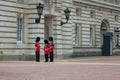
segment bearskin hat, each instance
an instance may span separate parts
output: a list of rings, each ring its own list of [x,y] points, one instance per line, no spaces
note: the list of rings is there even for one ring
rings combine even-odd
[[[37,37],[36,40],[36,42],[40,41],[40,37]]]
[[[49,37],[49,41],[53,41],[53,37]]]
[[[48,40],[44,40],[44,43],[47,44],[48,44]]]

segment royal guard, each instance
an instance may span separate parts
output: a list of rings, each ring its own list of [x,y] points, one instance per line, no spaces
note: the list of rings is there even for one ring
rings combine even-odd
[[[49,50],[50,62],[53,62],[54,60],[54,48],[53,37],[49,37]]]
[[[40,47],[39,40],[40,42],[40,37],[37,37],[35,43],[35,50],[36,62],[39,62],[40,60]]]
[[[45,62],[49,62],[48,61],[49,49],[48,40],[44,40],[44,52]]]

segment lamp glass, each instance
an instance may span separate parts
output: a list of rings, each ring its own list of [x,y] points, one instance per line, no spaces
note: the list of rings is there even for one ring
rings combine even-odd
[[[71,11],[67,8],[68,9],[64,10],[65,15],[67,20],[68,21],[70,14]]]
[[[41,16],[43,12],[43,6],[40,2],[37,6],[38,15]]]

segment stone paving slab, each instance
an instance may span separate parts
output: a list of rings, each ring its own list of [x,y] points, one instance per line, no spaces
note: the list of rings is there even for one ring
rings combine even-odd
[[[111,57],[92,57],[68,59],[62,60],[58,60],[54,62],[50,62],[46,63],[44,62],[26,61],[1,61],[0,64],[0,80],[120,80],[120,56],[113,56]]]

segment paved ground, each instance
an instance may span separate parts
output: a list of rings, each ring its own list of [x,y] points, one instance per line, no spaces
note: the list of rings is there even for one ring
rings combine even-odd
[[[56,61],[51,63],[49,62],[47,63],[43,62],[25,61],[1,61],[0,64],[0,80],[120,80],[120,56],[114,56],[110,57],[87,57],[77,58],[71,59],[57,60]]]

